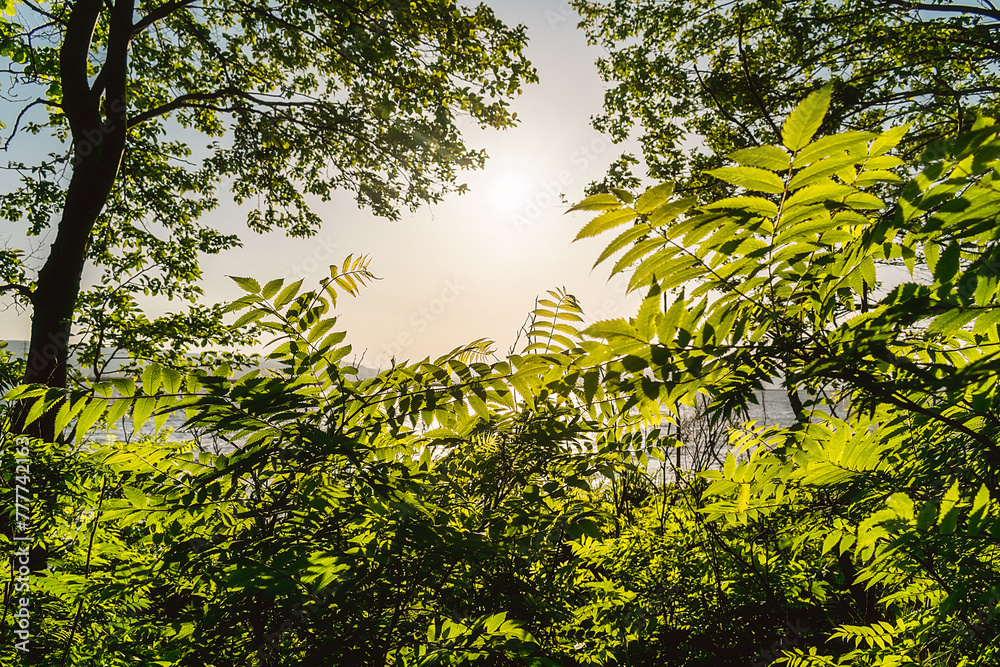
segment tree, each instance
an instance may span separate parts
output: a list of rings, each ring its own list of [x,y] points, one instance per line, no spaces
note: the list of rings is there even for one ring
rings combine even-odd
[[[68,350],[75,320],[88,325],[88,358],[98,369],[101,345],[129,349],[146,358],[235,339],[221,325],[221,310],[194,305],[188,312],[151,321],[141,316],[135,296],[149,294],[194,302],[200,294],[198,256],[238,246],[239,238],[205,225],[199,217],[218,205],[217,190],[224,183],[237,202],[255,203],[247,221],[253,231],[280,229],[301,237],[315,232],[321,221],[309,206],[342,188],[355,192],[358,204],[386,218],[462,187],[455,182],[458,170],[483,165],[484,153],[464,146],[455,117],[466,114],[480,125],[501,128],[516,122],[505,101],[537,77],[523,56],[524,28],[504,26],[487,7],[465,8],[450,0],[275,3],[258,1],[129,0],[38,3],[30,0],[15,4],[16,14],[0,22],[11,111],[4,148],[15,148],[25,132],[47,136],[52,151],[33,162],[16,158],[7,164],[21,184],[0,201],[0,217],[27,223],[29,238],[51,231],[53,242],[40,267],[33,266],[22,248],[6,249],[0,257],[1,289],[32,309],[31,336],[23,381],[66,387]],[[84,289],[80,279],[87,264],[102,271],[98,286]],[[194,144],[200,134],[208,141],[204,148]]]
[[[673,180],[694,190],[719,189],[719,183],[703,177],[703,170],[721,165],[720,157],[738,149],[780,142],[779,119],[811,91],[828,82],[834,87],[823,133],[857,130],[875,131],[911,122],[915,125],[900,148],[904,160],[937,138],[957,135],[970,127],[977,111],[988,113],[996,109],[995,97],[1000,88],[996,34],[1000,13],[991,3],[913,2],[905,0],[791,1],[755,0],[666,2],[659,0],[579,0],[574,3],[590,42],[604,47],[609,53],[597,63],[603,78],[613,85],[605,94],[604,112],[595,119],[594,126],[621,141],[637,128],[648,174],[656,180]],[[626,155],[609,177],[613,182],[638,183],[627,171],[638,160]],[[690,147],[702,139],[707,152]]]

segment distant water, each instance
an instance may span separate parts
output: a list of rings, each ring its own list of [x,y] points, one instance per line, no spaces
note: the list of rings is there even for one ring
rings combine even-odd
[[[787,397],[783,390],[773,387],[768,387],[758,393],[758,404],[749,406],[749,419],[757,421],[759,425],[776,425],[787,426],[794,422],[794,414]],[[191,440],[192,434],[182,429],[186,418],[182,411],[169,415],[165,423],[165,428],[170,431],[168,438],[173,441]],[[119,426],[104,435],[120,441],[132,440],[153,432],[152,419],[136,434],[129,429]],[[27,341],[6,341],[6,350],[16,355],[25,355],[27,348]],[[120,367],[121,360],[115,359],[112,350],[107,350],[105,355],[113,359],[113,363],[109,365],[108,372],[112,374]],[[361,366],[359,375],[364,378],[377,374],[376,370]],[[131,426],[126,418],[125,426]],[[100,438],[95,432],[95,437]]]
[[[758,422],[758,425],[776,425],[787,426],[794,422],[794,413],[783,390],[777,389],[766,389],[758,393],[759,405],[749,405],[749,418]],[[190,439],[192,435],[183,429],[185,418],[184,411],[179,411],[168,416],[164,428],[172,431],[167,438],[173,441],[181,441]],[[127,440],[134,440],[138,436],[153,433],[152,419],[140,429],[139,434],[124,430],[120,427],[110,431],[107,435],[120,441]],[[126,418],[126,426],[130,422]]]

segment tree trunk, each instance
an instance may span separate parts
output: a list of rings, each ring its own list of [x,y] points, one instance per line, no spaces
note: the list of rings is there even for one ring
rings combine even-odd
[[[73,139],[73,170],[56,236],[44,265],[39,273],[33,297],[32,326],[23,383],[38,383],[60,388],[67,387],[68,345],[88,247],[93,228],[107,202],[118,174],[124,153],[127,131],[127,57],[133,22],[134,0],[117,0],[110,11],[108,48],[103,66],[91,85],[87,69],[93,33],[104,6],[102,0],[82,0],[73,6],[60,55],[60,79],[63,91],[63,110],[69,122]],[[15,412],[13,427],[16,432],[52,440],[56,437],[52,415],[25,428],[26,405]]]

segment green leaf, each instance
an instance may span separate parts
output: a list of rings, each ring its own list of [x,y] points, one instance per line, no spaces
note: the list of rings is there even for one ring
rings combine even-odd
[[[650,233],[649,227],[644,224],[637,224],[623,232],[610,243],[602,252],[595,262],[593,266],[595,268],[617,252],[630,245],[639,238],[644,235]]]
[[[739,166],[741,167],[724,167],[711,170],[706,173],[726,182],[754,191],[760,191],[775,194],[784,192],[784,183],[777,175],[769,171],[753,167]]]
[[[574,239],[574,241],[595,236],[633,220],[639,215],[636,211],[629,209],[619,209],[605,212],[592,220],[583,227]]]
[[[676,201],[663,204],[652,211],[649,215],[649,221],[651,225],[659,227],[665,226],[690,208],[695,205],[696,199],[692,197],[687,197]]]
[[[280,288],[284,283],[284,279],[275,279],[268,282],[261,291],[261,296],[266,299],[270,299],[273,295],[277,293]]]
[[[132,397],[135,393],[136,389],[135,381],[130,378],[123,378],[119,379],[112,379],[112,384],[121,396],[128,398]]]
[[[990,501],[990,496],[989,491],[985,484],[982,484],[973,501],[972,512],[975,513],[987,506]]]
[[[181,373],[174,369],[166,367],[161,368],[161,380],[166,391],[167,392],[173,394],[178,393],[181,389],[183,382],[183,377]]]
[[[868,132],[851,131],[823,137],[804,147],[795,157],[795,167],[800,168],[826,158],[847,152],[854,157],[854,163],[862,163],[867,157],[867,141],[878,135]]]
[[[107,406],[106,402],[102,400],[93,400],[86,405],[81,413],[77,421],[75,429],[75,435],[78,442],[82,441],[84,437],[104,412]]]
[[[662,183],[646,190],[638,199],[635,206],[635,210],[641,214],[645,214],[666,203],[674,191],[674,183]]]
[[[610,210],[622,208],[622,204],[618,198],[611,194],[602,193],[590,196],[572,207],[567,212],[582,210]]]
[[[260,285],[254,278],[230,276],[231,279],[240,287],[249,293],[256,294],[260,293]]]
[[[44,397],[40,397],[33,402],[29,410],[24,422],[27,426],[37,421],[51,406],[51,403]]]
[[[787,118],[782,128],[782,141],[785,147],[791,151],[796,152],[806,147],[818,130],[829,108],[832,86],[827,84],[811,94],[792,111]]]
[[[744,197],[725,198],[706,206],[705,210],[725,209],[730,210],[744,211],[761,214],[769,217],[777,215],[779,210],[777,204],[765,198],[752,196],[742,196]]]
[[[728,155],[729,158],[744,166],[758,167],[775,172],[788,170],[791,165],[791,156],[781,147],[770,145],[739,150]]]
[[[630,204],[634,201],[634,197],[631,193],[626,190],[619,188],[611,188],[611,190],[616,196],[619,200],[625,204]]]
[[[299,280],[285,287],[275,298],[273,303],[275,308],[280,308],[294,299],[300,290],[304,280]]]
[[[794,192],[786,201],[786,212],[790,207],[815,204],[822,202],[839,202],[848,195],[857,192],[855,188],[847,185],[838,184],[831,181],[818,184],[806,186]]]
[[[157,400],[153,397],[147,396],[136,399],[133,409],[133,422],[134,426],[137,431],[146,423],[156,406]]]
[[[600,321],[593,324],[582,332],[585,335],[592,338],[610,338],[619,337],[638,338],[638,332],[633,326],[623,319],[619,318],[617,319]]]
[[[939,510],[938,521],[939,525],[944,522],[948,515],[956,506],[960,499],[960,489],[958,480],[955,480],[943,497]]]
[[[895,127],[879,135],[872,143],[870,149],[870,155],[873,157],[879,156],[897,146],[898,144],[910,129],[911,124],[904,125]]]
[[[148,396],[155,394],[160,387],[161,377],[161,369],[159,365],[155,364],[150,364],[143,369],[142,376],[142,384],[144,393]]]
[[[60,407],[55,420],[55,432],[60,433],[68,426],[69,422],[78,415],[87,404],[90,398],[85,396],[78,399],[72,404],[68,401],[64,402]]]
[[[957,242],[952,241],[942,254],[933,271],[936,280],[940,285],[953,279],[958,272],[960,263],[960,248]]]

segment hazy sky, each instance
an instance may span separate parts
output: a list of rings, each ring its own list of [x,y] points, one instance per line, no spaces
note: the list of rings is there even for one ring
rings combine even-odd
[[[225,275],[250,275],[263,282],[274,277],[305,278],[308,286],[328,275],[327,267],[351,253],[373,255],[372,269],[382,280],[363,290],[359,298],[343,297],[339,304],[340,324],[349,331],[348,340],[367,365],[385,365],[389,356],[413,360],[442,353],[482,336],[498,341],[498,349],[505,353],[537,296],[554,287],[563,287],[577,296],[590,319],[626,316],[635,309],[636,297],[625,299],[622,280],[607,282],[608,267],[590,268],[608,238],[571,243],[578,229],[589,220],[586,214],[563,215],[568,207],[558,199],[561,192],[572,202],[579,200],[587,183],[600,178],[621,150],[590,127],[590,117],[601,110],[603,85],[592,63],[600,52],[587,46],[572,9],[558,0],[493,0],[489,3],[508,24],[525,23],[530,39],[528,54],[540,74],[540,83],[530,87],[513,104],[521,123],[505,133],[464,126],[469,145],[485,148],[490,157],[486,170],[462,174],[471,191],[404,215],[400,222],[389,222],[357,208],[350,193],[343,193],[317,209],[325,225],[312,239],[289,239],[279,234],[257,235],[245,230],[243,212],[224,206],[207,218],[214,226],[241,234],[245,247],[203,260],[206,302],[230,300],[241,294]],[[19,339],[28,337],[28,316],[9,309],[0,313],[0,339]]]

